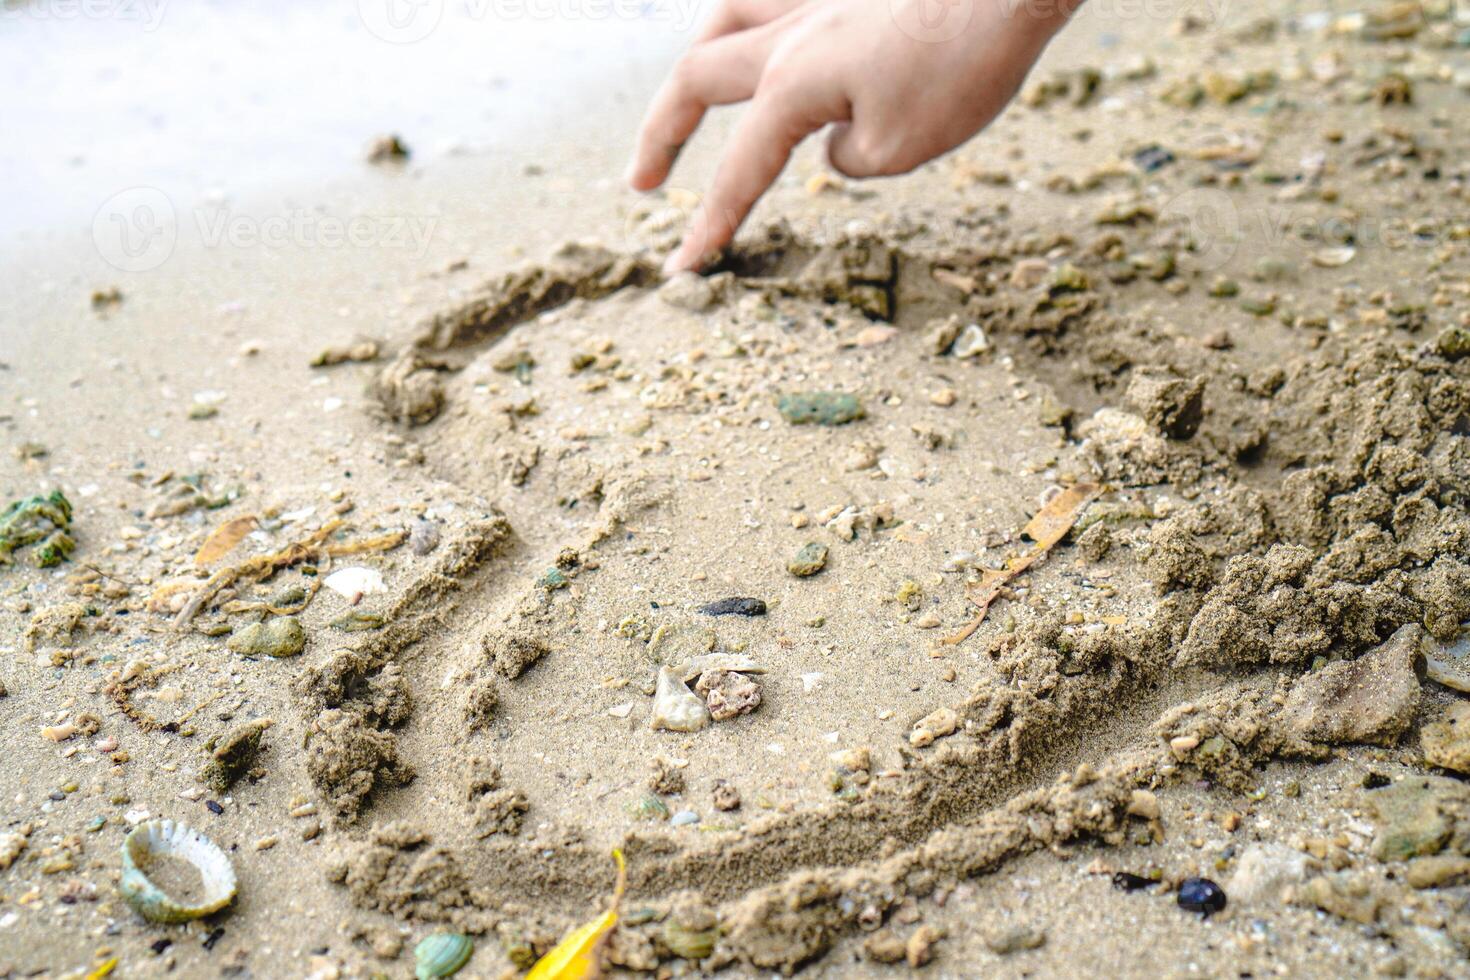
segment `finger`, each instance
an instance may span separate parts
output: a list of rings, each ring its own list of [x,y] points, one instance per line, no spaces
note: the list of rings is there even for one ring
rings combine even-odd
[[[663,183],[678,154],[710,106],[739,102],[752,98],[778,33],[770,25],[696,45],[680,60],[654,98],[640,128],[633,159],[626,179],[635,190],[649,190]]]
[[[679,248],[665,261],[664,270],[670,272],[700,268],[730,242],[758,199],[777,179],[799,141],[834,118],[833,106],[816,92],[786,89],[779,94],[763,89],[736,128],[726,152],[718,166],[710,192],[696,214]]]
[[[906,132],[903,125],[894,121],[875,121],[874,117],[857,111],[851,123],[833,127],[828,139],[827,150],[828,161],[834,170],[850,178],[863,178],[904,174],[962,142],[974,133],[956,128],[953,132]]]
[[[836,171],[847,177],[858,178],[877,176],[883,172],[881,154],[870,134],[874,128],[861,122],[855,122],[834,127],[828,138],[827,150],[828,162]]]
[[[779,18],[803,4],[807,0],[725,0],[702,29],[696,41],[705,41],[766,24]]]

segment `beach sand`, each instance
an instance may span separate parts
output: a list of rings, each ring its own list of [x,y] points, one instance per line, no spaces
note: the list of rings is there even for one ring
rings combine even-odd
[[[1191,13],[1088,7],[1035,70],[1025,96],[979,140],[909,177],[860,185],[832,178],[805,146],[715,275],[662,282],[656,263],[675,240],[735,113],[714,117],[664,193],[640,198],[617,185],[638,113],[683,34],[667,29],[605,85],[557,90],[558,111],[515,132],[453,114],[424,128],[472,151],[422,150],[409,119],[364,117],[353,155],[376,133],[398,131],[415,152],[405,163],[331,170],[312,159],[347,153],[340,134],[275,178],[210,181],[205,157],[155,196],[79,175],[98,202],[36,205],[4,245],[3,500],[61,489],[73,506],[71,560],[38,570],[26,548],[0,574],[0,710],[9,758],[0,771],[0,828],[19,852],[0,873],[0,976],[79,976],[116,958],[115,976],[411,976],[416,942],[444,929],[471,935],[476,952],[457,976],[511,976],[606,904],[620,847],[630,883],[608,957],[619,969],[731,975],[1188,976],[1458,975],[1466,970],[1470,797],[1455,770],[1466,758],[1445,685],[1470,615],[1470,456],[1462,23],[1443,11],[1252,5]],[[225,849],[240,882],[229,909],[185,925],[148,924],[118,896],[119,846],[132,825],[157,817],[187,822]],[[657,675],[713,650],[742,670],[702,674],[711,707],[750,708],[690,733],[650,729]],[[306,597],[304,651],[285,658],[237,652],[245,629]],[[1006,584],[973,634],[959,641],[996,569],[1029,555],[1038,512],[1075,527]],[[271,720],[228,789],[200,782],[211,753],[242,724]],[[852,395],[843,424],[794,424],[793,396]],[[243,575],[192,604],[210,573],[299,543],[267,576]],[[379,573],[385,589],[353,599],[316,583],[351,567]],[[247,536],[201,568],[194,558],[217,527],[251,517]],[[1228,904],[1208,917],[1181,906],[1203,876],[1223,886]],[[733,596],[762,600],[762,615],[708,615],[700,607]],[[177,235],[123,230],[143,205]],[[827,553],[815,575],[787,570],[807,544]]]

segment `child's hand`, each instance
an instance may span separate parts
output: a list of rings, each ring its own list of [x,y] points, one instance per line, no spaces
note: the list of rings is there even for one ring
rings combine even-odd
[[[851,178],[905,173],[964,142],[998,115],[1018,89],[1032,64],[1078,0],[724,0],[707,27],[666,79],[643,121],[628,179],[633,188],[647,191],[660,185],[709,106],[751,101],[720,161],[711,188],[678,249],[665,262],[667,272],[700,267],[729,243],[754,204],[781,172],[795,146],[811,132],[835,122],[828,148],[831,166]]]

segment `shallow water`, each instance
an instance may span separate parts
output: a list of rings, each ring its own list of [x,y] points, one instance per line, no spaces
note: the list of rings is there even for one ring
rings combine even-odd
[[[316,0],[249,5],[163,0],[0,0],[0,86],[4,136],[0,148],[0,234],[9,242],[56,226],[85,227],[113,196],[139,186],[158,189],[178,208],[365,172],[363,148],[377,134],[398,131],[413,149],[415,164],[450,154],[488,155],[543,136],[574,118],[588,120],[646,86],[711,5],[705,0]]]

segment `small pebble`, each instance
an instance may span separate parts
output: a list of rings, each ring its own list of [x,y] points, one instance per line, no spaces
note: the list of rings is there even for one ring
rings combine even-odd
[[[711,602],[697,608],[700,613],[711,616],[736,615],[751,617],[764,615],[768,612],[766,603],[761,599],[745,597],[730,597]]]
[[[669,822],[674,826],[680,826],[691,825],[699,822],[699,818],[698,814],[691,810],[682,810],[675,813]]]
[[[1159,881],[1124,871],[1118,871],[1111,878],[1113,888],[1121,891],[1130,892],[1154,886]]]
[[[1177,902],[1181,908],[1198,913],[1205,918],[1224,909],[1227,903],[1225,892],[1217,883],[1205,878],[1192,877],[1184,880],[1179,887]]]

